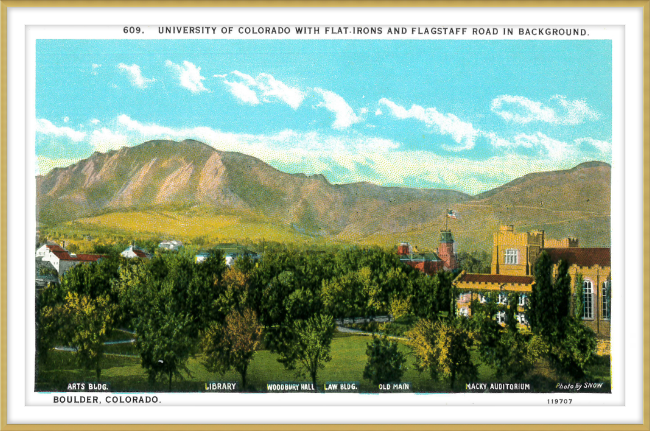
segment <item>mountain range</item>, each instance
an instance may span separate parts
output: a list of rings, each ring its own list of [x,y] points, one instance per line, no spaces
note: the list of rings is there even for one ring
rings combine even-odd
[[[36,179],[38,219],[42,226],[56,226],[71,222],[82,223],[90,218],[113,213],[166,212],[202,208],[202,214],[232,215],[283,227],[308,236],[368,244],[388,245],[401,241],[409,241],[424,247],[435,246],[448,209],[456,210],[461,218],[447,221],[458,241],[471,249],[489,249],[491,234],[501,224],[515,224],[517,230],[544,229],[552,237],[576,236],[583,246],[610,246],[610,222],[611,166],[601,162],[587,162],[567,170],[532,173],[475,196],[452,190],[385,187],[367,183],[332,184],[322,175],[287,174],[254,157],[238,153],[220,151],[195,140],[175,141],[155,140],[105,153],[95,152],[90,157],[67,167],[54,169]]]

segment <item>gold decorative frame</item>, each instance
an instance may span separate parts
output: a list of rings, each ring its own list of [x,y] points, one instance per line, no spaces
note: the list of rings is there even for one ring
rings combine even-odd
[[[255,429],[278,430],[320,430],[324,429],[357,430],[384,430],[393,429],[416,430],[436,429],[465,430],[473,429],[496,430],[513,430],[518,429],[539,430],[551,428],[558,430],[586,430],[593,431],[609,429],[640,430],[650,430],[650,187],[650,84],[650,0],[615,1],[609,0],[508,0],[495,1],[455,0],[440,1],[418,0],[399,1],[391,0],[276,0],[215,1],[211,0],[193,0],[182,2],[167,0],[80,0],[0,0],[1,14],[0,27],[1,31],[0,84],[1,101],[0,190],[0,267],[1,301],[0,322],[2,333],[1,355],[0,430],[79,430],[83,429],[104,430],[117,428],[125,430],[174,430],[181,429],[204,430],[210,429],[231,430],[250,430]],[[81,7],[91,7],[225,7],[391,7],[519,7],[594,8],[598,7],[643,8],[643,97],[644,113],[643,150],[644,180],[643,263],[644,267],[643,306],[644,311],[643,324],[644,335],[643,356],[643,424],[593,425],[373,425],[49,425],[7,424],[7,335],[8,331],[7,322],[7,190],[8,186],[7,167],[7,9],[17,7],[35,8],[46,7]]]

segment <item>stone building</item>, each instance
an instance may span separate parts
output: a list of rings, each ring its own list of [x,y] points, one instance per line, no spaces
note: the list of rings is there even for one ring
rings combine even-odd
[[[461,291],[457,303],[460,315],[471,315],[470,302],[474,299],[478,299],[490,292],[501,297],[515,291],[521,295],[517,315],[520,324],[527,324],[524,312],[528,294],[532,293],[534,265],[541,252],[546,250],[553,263],[553,271],[555,276],[560,260],[565,260],[569,265],[572,292],[575,296],[576,281],[580,275],[583,280],[582,284],[583,322],[595,332],[599,339],[599,352],[609,352],[611,305],[611,254],[609,248],[581,248],[577,238],[566,238],[559,240],[546,238],[544,231],[516,232],[513,226],[502,226],[494,235],[491,269],[491,274],[470,274],[463,272],[454,280],[454,286]]]
[[[451,231],[447,229],[441,230],[440,240],[437,252],[431,252],[427,253],[419,252],[410,243],[399,243],[397,252],[401,262],[410,266],[428,275],[432,275],[440,271],[454,271],[458,269],[458,263],[453,236]]]

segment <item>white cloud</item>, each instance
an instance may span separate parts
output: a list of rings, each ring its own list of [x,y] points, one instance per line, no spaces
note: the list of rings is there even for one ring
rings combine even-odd
[[[265,73],[261,73],[256,77],[257,86],[261,91],[263,97],[270,100],[276,98],[287,104],[295,110],[300,106],[305,96],[304,96],[303,92],[296,88],[287,86],[287,85],[270,75]]]
[[[93,75],[97,75],[98,73],[98,69],[102,66],[101,64],[97,64],[93,63],[92,65],[92,69],[91,74]]]
[[[331,112],[335,114],[335,120],[332,126],[335,129],[344,129],[354,124],[363,120],[355,114],[353,110],[341,96],[333,92],[319,88],[313,90],[322,96],[323,100],[318,106],[324,107]]]
[[[548,170],[557,168],[565,160],[557,161],[548,157],[528,158],[511,154],[486,160],[472,160],[424,151],[401,151],[400,143],[389,139],[366,136],[360,133],[351,132],[345,136],[335,136],[314,132],[301,132],[286,130],[270,135],[261,135],[230,133],[206,127],[185,128],[175,129],[155,124],[144,124],[125,115],[119,115],[117,125],[123,129],[118,133],[128,135],[131,142],[140,142],[151,139],[196,139],[223,151],[236,151],[256,157],[283,171],[311,174],[325,173],[330,181],[338,183],[361,181],[402,186],[414,186],[408,183],[408,176],[420,178],[423,183],[437,184],[471,193],[477,193],[511,180],[522,174],[537,170]]]
[[[127,74],[132,85],[138,88],[143,89],[147,88],[149,84],[150,84],[156,81],[154,78],[145,78],[142,74],[140,67],[136,64],[128,65],[121,63],[116,67],[121,71]]]
[[[567,100],[565,96],[557,95],[551,97],[550,101],[556,104],[556,107],[547,106],[540,102],[531,100],[523,96],[501,95],[492,100],[491,107],[492,111],[507,121],[511,121],[518,124],[526,124],[535,121],[545,122],[551,124],[574,125],[580,124],[587,120],[597,120],[599,117],[598,113],[591,109],[584,100],[575,100],[571,101]]]
[[[202,81],[206,79],[200,74],[201,68],[196,66],[190,62],[184,61],[182,65],[178,65],[166,59],[165,65],[171,69],[179,80],[180,86],[185,88],[196,94],[205,91],[210,91],[204,87]]]
[[[69,121],[69,116],[68,118],[67,116],[63,118],[64,123],[68,123]]]
[[[50,135],[60,137],[64,136],[70,139],[75,142],[81,142],[86,136],[86,132],[76,131],[68,127],[58,127],[53,124],[49,121],[45,119],[37,119],[35,128],[36,132],[45,135]]]
[[[251,86],[257,86],[257,83],[255,79],[251,76],[236,70],[232,72],[232,74],[240,78],[244,81],[246,85]]]
[[[123,147],[128,145],[128,140],[127,136],[112,131],[106,128],[101,128],[103,129],[93,131],[92,135],[90,137],[90,143],[96,151],[105,152]]]
[[[183,131],[176,131],[170,128],[161,126],[155,124],[145,125],[135,120],[133,120],[128,116],[123,114],[117,117],[118,124],[125,126],[128,131],[136,132],[146,138],[150,137],[171,138],[175,138],[181,135]]]
[[[97,119],[94,119],[90,120],[91,123],[95,125],[99,124],[100,122],[101,121]]]
[[[196,139],[223,151],[235,151],[253,156],[285,172],[312,174],[323,173],[333,183],[367,181],[382,185],[446,187],[474,194],[490,189],[527,173],[568,168],[594,158],[585,153],[576,151],[581,144],[606,148],[608,143],[587,138],[564,142],[549,137],[541,133],[517,135],[508,141],[493,133],[483,133],[493,145],[510,150],[519,147],[532,149],[527,156],[506,150],[503,155],[480,160],[463,158],[455,155],[437,154],[431,151],[405,151],[399,142],[377,137],[367,136],[355,131],[332,135],[326,133],[285,130],[269,135],[225,132],[207,127],[172,128],[153,123],[142,123],[124,114],[109,122],[112,127],[95,130],[87,139],[96,150],[105,151],[152,139]],[[77,160],[55,160],[39,157],[38,164],[40,173],[45,173],[55,166],[67,166]],[[47,123],[43,120],[41,127],[49,127]],[[415,177],[418,183],[411,183]]]
[[[516,135],[510,140],[502,138],[493,133],[484,133],[494,147],[503,147],[513,149],[517,147],[529,148],[538,150],[539,154],[557,161],[563,159],[576,156],[576,146],[574,142],[565,142],[550,137],[540,132],[532,134],[521,133]]]
[[[273,150],[280,154],[287,151],[308,154],[312,152],[326,152],[339,154],[348,153],[380,152],[393,150],[398,148],[400,144],[388,139],[365,136],[357,133],[353,133],[347,136],[337,136],[325,135],[315,132],[298,132],[290,130],[286,130],[270,135],[259,135],[225,132],[207,127],[200,127],[175,129],[154,124],[144,124],[123,114],[117,117],[118,127],[124,127],[124,133],[132,133],[136,135],[132,140],[138,142],[151,139],[196,139],[226,151],[236,151],[253,155]]]
[[[375,115],[378,116],[382,115],[383,113],[380,108],[377,108],[376,112],[375,110]]]
[[[362,115],[368,113],[368,108],[366,107],[364,107],[360,109],[360,114]]]
[[[255,105],[260,103],[260,98],[262,102],[269,103],[277,100],[285,103],[295,110],[301,105],[306,95],[299,88],[291,87],[276,79],[272,75],[265,73],[261,73],[255,78],[249,75],[235,70],[231,74],[237,77],[238,81],[230,81],[224,78],[228,75],[213,75],[224,80],[222,81],[229,87],[229,91],[238,99],[242,102]]]
[[[575,125],[580,124],[586,120],[593,121],[597,120],[599,118],[599,114],[588,106],[585,100],[575,100],[571,101],[567,100],[565,96],[555,95],[550,99],[557,102],[563,108],[563,112],[560,113],[560,120],[561,124]]]
[[[602,153],[610,153],[612,148],[612,143],[607,141],[596,140],[591,138],[580,138],[575,140],[577,145],[586,144],[590,145],[596,148]]]
[[[413,104],[409,110],[385,98],[379,100],[379,105],[384,105],[391,111],[392,115],[399,119],[406,119],[410,118],[415,119],[424,123],[442,135],[450,135],[454,141],[462,145],[459,147],[445,146],[445,149],[456,151],[467,150],[474,147],[476,138],[481,134],[480,130],[474,128],[472,124],[461,120],[456,116],[452,114],[445,114],[441,113],[434,108],[424,108],[421,106]]]
[[[257,96],[256,92],[246,85],[242,83],[238,82],[231,82],[224,79],[224,82],[229,88],[230,93],[243,103],[254,105],[258,105],[260,102]]]

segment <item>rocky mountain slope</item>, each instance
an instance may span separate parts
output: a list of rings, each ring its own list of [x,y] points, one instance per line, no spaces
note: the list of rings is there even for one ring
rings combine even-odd
[[[97,152],[88,158],[68,167],[54,169],[44,176],[37,177],[37,201],[40,224],[51,225],[109,212],[204,207],[215,213],[253,215],[312,234],[362,242],[382,243],[420,237],[421,243],[435,245],[440,227],[444,224],[446,209],[453,208],[461,212],[461,218],[450,225],[464,241],[477,241],[483,249],[499,224],[516,224],[518,229],[535,228],[548,230],[554,237],[572,235],[581,237],[583,245],[609,245],[610,182],[611,166],[600,162],[583,163],[570,170],[529,174],[497,188],[474,196],[451,190],[382,187],[368,183],[332,184],[323,176],[284,173],[253,157],[238,153],[219,151],[198,141],[180,141],[153,141],[104,153]]]

